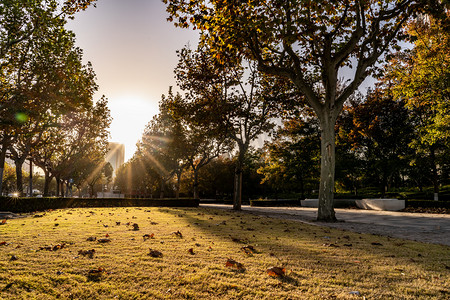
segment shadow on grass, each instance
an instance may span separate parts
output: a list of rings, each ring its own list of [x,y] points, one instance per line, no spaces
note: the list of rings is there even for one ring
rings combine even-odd
[[[283,220],[266,216],[256,215],[250,212],[228,210],[222,210],[211,208],[197,208],[195,209],[169,209],[163,210],[180,218],[180,211],[183,217],[190,225],[225,241],[230,241],[239,245],[257,243],[263,248],[258,252],[276,256],[273,252],[279,253],[281,260],[277,257],[280,262],[284,259],[300,259],[304,264],[301,269],[311,272],[330,273],[364,272],[368,276],[378,275],[385,276],[381,271],[376,269],[381,266],[392,266],[393,271],[398,264],[405,266],[414,265],[420,267],[423,271],[448,273],[450,262],[448,255],[450,247],[441,245],[428,244],[376,235],[356,233],[339,229],[310,225],[290,220]],[[279,279],[294,284],[298,283],[296,278],[286,276]],[[398,281],[402,281],[401,276]]]

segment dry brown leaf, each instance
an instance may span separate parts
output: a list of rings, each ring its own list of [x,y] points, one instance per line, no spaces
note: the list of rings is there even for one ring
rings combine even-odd
[[[79,249],[78,254],[84,256],[88,256],[89,258],[93,258],[93,257],[95,253],[95,249],[90,249],[92,250],[80,250]]]
[[[101,243],[106,243],[111,242],[111,239],[107,238],[101,238],[103,239],[98,239],[98,242]]]
[[[183,238],[183,235],[182,234],[179,230],[176,232],[171,233],[180,238]]]
[[[272,267],[268,269],[267,268],[267,272],[269,276],[276,277],[283,277],[285,274],[285,268],[279,267]]]
[[[149,239],[153,239],[154,237],[154,233],[150,234],[147,234],[143,235],[143,239],[145,240]]]
[[[163,257],[163,256],[162,252],[158,251],[159,250],[154,250],[150,248],[149,251],[150,251],[149,254],[150,256],[158,258],[159,257]]]
[[[241,249],[248,255],[252,255],[250,254],[256,253],[256,252],[255,248],[251,245],[245,245],[247,246],[243,246]]]
[[[245,269],[242,263],[240,263],[232,259],[228,259],[225,265],[227,267],[234,268],[238,270],[245,270]]]

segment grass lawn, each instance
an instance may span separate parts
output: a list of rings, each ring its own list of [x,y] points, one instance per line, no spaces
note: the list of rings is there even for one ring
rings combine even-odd
[[[50,211],[37,216],[10,220],[0,226],[0,299],[266,299],[365,299],[450,299],[450,247],[348,232],[243,213],[202,208],[85,208]],[[285,268],[285,276],[270,277],[266,270],[271,267]],[[254,252],[247,248],[247,253],[241,248],[248,245],[253,246]],[[150,248],[155,256],[160,252],[163,257],[151,257]],[[228,259],[233,259],[236,263],[226,265]],[[240,262],[245,269],[237,268]],[[86,251],[94,249],[91,255]]]

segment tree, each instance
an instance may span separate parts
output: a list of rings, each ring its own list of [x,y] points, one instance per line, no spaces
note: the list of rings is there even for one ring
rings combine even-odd
[[[181,159],[185,165],[190,167],[193,172],[193,192],[194,198],[198,198],[199,194],[198,187],[199,183],[198,178],[200,169],[205,166],[221,154],[228,151],[230,145],[227,137],[222,130],[221,124],[215,122],[211,122],[212,116],[212,111],[214,106],[209,106],[209,102],[205,102],[198,99],[191,101],[191,96],[182,97],[180,94],[174,95],[170,93],[166,104],[169,109],[168,111],[177,125],[173,128],[177,128],[180,135],[178,140],[182,141],[183,150],[181,153]]]
[[[348,138],[351,142],[354,149],[360,149],[359,153],[361,154],[365,162],[365,171],[371,182],[378,183],[381,195],[389,191],[391,186],[402,173],[404,174],[408,166],[408,162],[406,158],[411,152],[408,146],[411,140],[413,132],[413,127],[409,112],[406,108],[404,101],[393,99],[391,88],[381,84],[374,90],[369,92],[364,102],[347,110],[352,116],[353,122],[353,128],[347,133]]]
[[[103,160],[102,160],[95,162],[91,162],[91,166],[92,164],[94,166],[94,170],[90,173],[90,175],[86,180],[86,182],[89,188],[89,191],[90,197],[95,197],[95,185],[103,178],[107,178],[108,181],[110,181],[112,177],[113,173],[113,169],[110,163]]]
[[[262,182],[268,182],[276,192],[284,191],[300,192],[303,199],[307,189],[311,190],[315,188],[313,183],[317,180],[319,173],[320,136],[318,120],[309,114],[303,112],[301,117],[297,115],[293,115],[283,122],[283,126],[277,130],[274,140],[265,144],[266,151],[265,158],[265,164],[257,171],[264,176]]]
[[[74,49],[74,35],[64,29],[65,18],[70,17],[77,11],[85,8],[94,1],[88,0],[70,0],[61,5],[58,1],[50,0],[16,1],[6,0],[0,3],[0,62],[0,117],[0,179],[3,175],[3,168],[7,151],[22,132],[30,133],[21,125],[31,118],[46,112],[49,103],[53,103],[49,98],[48,90],[53,88],[52,92],[63,91],[62,85],[70,86],[73,82],[66,75],[68,70],[72,70],[74,65],[69,60],[75,61],[82,54],[79,49]],[[58,103],[63,106],[64,101]],[[0,194],[2,189],[0,180]],[[26,152],[21,156],[27,156]],[[86,89],[87,94],[90,89]]]
[[[407,29],[414,45],[413,49],[395,53],[385,66],[386,72],[382,80],[391,82],[394,97],[403,100],[414,116],[415,122],[416,138],[409,144],[416,152],[417,157],[413,163],[417,166],[429,165],[433,185],[436,200],[438,199],[439,185],[438,165],[443,165],[439,160],[440,153],[444,153],[450,146],[450,55],[450,34],[443,20],[437,19],[429,16],[419,18],[409,23]]]
[[[275,115],[275,101],[280,93],[272,87],[275,81],[267,76],[263,76],[257,71],[255,63],[249,63],[247,68],[240,64],[220,64],[212,57],[207,48],[199,47],[195,52],[186,47],[178,52],[179,60],[175,73],[179,86],[188,93],[191,106],[202,110],[201,119],[205,122],[213,123],[231,139],[237,145],[237,156],[236,160],[233,209],[240,210],[242,201],[242,175],[244,158],[252,142],[262,134],[267,132],[273,128],[274,124],[272,119]],[[204,107],[214,108],[209,110]]]
[[[179,187],[182,171],[187,165],[185,158],[185,154],[187,150],[186,137],[184,129],[179,119],[175,118],[169,111],[169,103],[180,96],[174,95],[170,89],[167,97],[163,95],[159,105],[160,113],[153,118],[148,124],[145,129],[141,140],[138,145],[138,154],[146,164],[148,169],[156,171],[159,175],[160,179],[160,197],[163,198],[166,184],[175,174],[177,177],[177,181],[176,196],[179,197]]]
[[[346,100],[354,93],[361,83],[372,71],[377,60],[402,37],[399,33],[402,27],[412,16],[428,7],[424,1],[416,0],[392,1],[324,1],[317,2],[308,0],[274,1],[255,0],[243,2],[236,0],[227,1],[217,0],[164,0],[170,15],[169,20],[175,21],[177,26],[189,27],[189,23],[201,30],[201,42],[209,45],[212,53],[220,60],[239,59],[243,56],[258,63],[259,70],[265,73],[289,79],[305,97],[308,104],[314,111],[320,122],[321,134],[321,170],[319,196],[318,220],[327,221],[336,221],[333,206],[333,198],[335,167],[335,135],[334,126]],[[353,76],[342,91],[338,91],[338,80],[340,73],[346,67],[355,67]],[[440,5],[440,1],[432,1],[435,8]]]

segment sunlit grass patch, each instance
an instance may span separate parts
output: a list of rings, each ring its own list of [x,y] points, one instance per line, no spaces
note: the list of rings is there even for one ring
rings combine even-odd
[[[8,220],[7,224],[0,226],[0,253],[0,296],[6,299],[45,299],[58,298],[91,299],[217,299],[253,299],[358,298],[445,299],[449,298],[449,247],[407,241],[372,235],[366,235],[248,214],[202,208],[93,208],[87,209],[69,209],[47,212],[41,217]],[[285,268],[285,276],[269,276],[266,270],[271,267]],[[226,265],[228,258],[242,265],[243,269]],[[94,250],[92,258],[79,252]],[[150,249],[161,253],[162,257],[150,255]],[[252,246],[253,251],[244,251],[243,246]],[[101,238],[111,240],[100,243]]]

